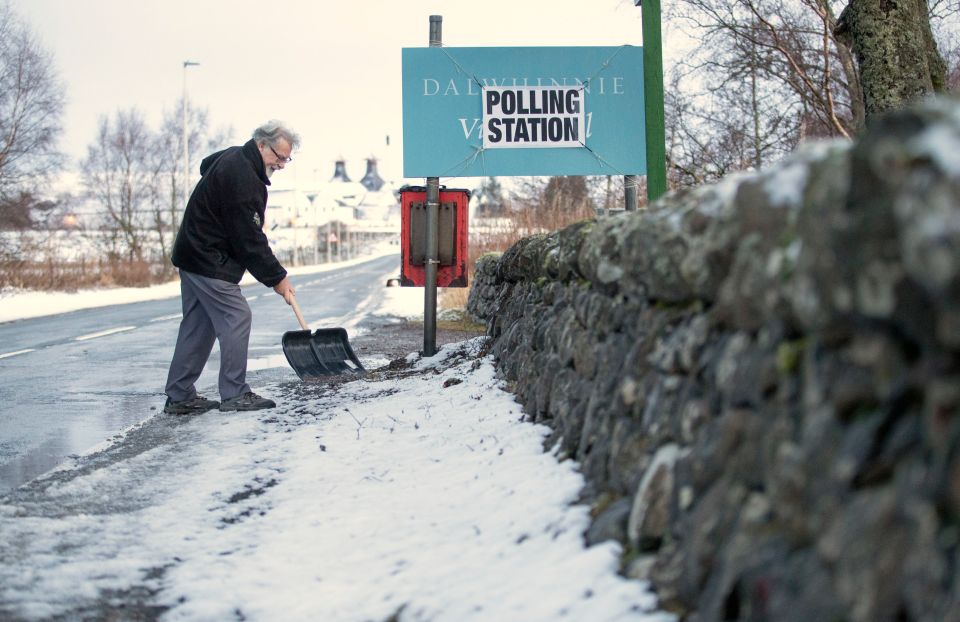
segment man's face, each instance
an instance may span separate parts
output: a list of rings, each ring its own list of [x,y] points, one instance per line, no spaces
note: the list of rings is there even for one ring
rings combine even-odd
[[[268,143],[262,143],[258,145],[265,167],[265,172],[269,180],[275,170],[283,169],[287,163],[291,161],[291,155],[292,149],[288,141],[280,137],[276,146],[271,147]]]

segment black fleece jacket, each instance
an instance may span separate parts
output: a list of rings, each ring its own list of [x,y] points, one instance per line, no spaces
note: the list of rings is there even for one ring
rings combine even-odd
[[[201,177],[188,202],[172,253],[172,263],[180,269],[203,276],[238,283],[247,269],[260,283],[273,287],[286,276],[286,272],[271,250],[263,230],[269,180],[265,171],[263,159],[254,140],[250,140],[242,146],[235,146],[212,154],[203,159],[200,167]]]

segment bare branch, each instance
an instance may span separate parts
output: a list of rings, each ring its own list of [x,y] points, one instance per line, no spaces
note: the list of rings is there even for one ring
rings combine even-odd
[[[29,192],[42,186],[48,177],[60,169],[64,158],[56,149],[57,140],[61,132],[61,118],[65,99],[63,87],[56,78],[49,55],[37,42],[34,36],[12,11],[9,1],[0,4],[0,196],[25,191]]]

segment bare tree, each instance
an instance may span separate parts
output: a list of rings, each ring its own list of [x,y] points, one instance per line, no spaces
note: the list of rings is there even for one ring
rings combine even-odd
[[[589,217],[594,215],[595,208],[586,183],[586,178],[581,176],[556,176],[550,178],[544,190],[538,211],[548,213],[556,213],[564,211],[573,214],[583,214]]]
[[[834,36],[838,0],[676,0],[669,14],[687,25],[702,42],[696,54],[685,64],[686,76],[704,82],[724,96],[730,85],[751,83],[763,93],[756,101],[765,101],[774,93],[779,109],[785,105],[803,120],[796,128],[804,136],[850,136],[863,118],[858,72],[849,48]]]
[[[863,127],[866,116],[895,107],[924,94],[946,90],[958,79],[960,58],[956,37],[960,6],[953,0],[905,0],[885,3],[874,0],[673,0],[667,4],[667,15],[701,41],[695,53],[678,67],[682,94],[673,101],[673,163],[683,183],[711,177],[737,165],[736,125],[752,139],[751,166],[758,167],[792,149],[801,140],[811,137],[832,136],[850,137]],[[938,52],[938,42],[947,52],[948,64]],[[712,163],[711,170],[698,169],[700,163]]]
[[[666,93],[665,114],[668,154],[668,183],[674,188],[693,186],[717,180],[732,172],[752,168],[757,169],[782,157],[796,146],[800,138],[803,110],[802,105],[776,89],[777,84],[770,84],[747,67],[744,79],[728,81],[699,96],[685,96],[681,94],[675,76],[672,87]]]
[[[585,178],[586,183],[592,203],[598,210],[602,209],[604,213],[625,208],[624,195],[624,175],[605,175],[603,176],[590,176]],[[645,188],[638,188],[638,201],[645,206],[646,196]],[[645,184],[645,177],[641,177],[639,182]]]
[[[521,177],[514,180],[515,185],[510,194],[511,217],[518,229],[529,233],[555,230],[582,219],[595,217],[596,213],[595,205],[587,184],[587,178],[579,176],[558,177]]]
[[[955,48],[951,54],[949,63],[950,69],[947,75],[947,90],[952,93],[956,93],[960,92],[960,48]]]
[[[857,66],[848,47],[837,41],[833,34],[838,0],[673,0],[667,7],[667,17],[701,41],[696,50],[674,68],[665,103],[668,156],[668,183],[674,188],[709,183],[737,170],[761,168],[783,157],[806,138],[825,136],[851,136],[864,117]]]
[[[63,162],[62,155],[57,152],[56,145],[61,129],[61,118],[64,105],[64,90],[56,76],[49,55],[40,45],[31,32],[12,11],[9,2],[1,2],[0,7],[0,195],[33,190],[31,186],[43,181],[46,176],[59,170]]]
[[[135,109],[116,112],[113,121],[106,117],[101,117],[96,141],[88,147],[88,155],[81,164],[82,178],[88,198],[93,200],[102,207],[104,218],[103,228],[111,253],[124,252],[130,261],[141,261],[145,259],[146,241],[159,205],[158,181],[162,168],[162,159],[157,139],[147,126],[141,113]]]

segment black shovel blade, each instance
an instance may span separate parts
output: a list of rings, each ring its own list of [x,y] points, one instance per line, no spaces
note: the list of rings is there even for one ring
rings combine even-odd
[[[301,380],[319,377],[346,374],[362,374],[366,371],[350,346],[346,330],[342,328],[292,331],[285,333],[282,338],[283,351],[290,365]]]

